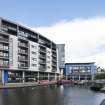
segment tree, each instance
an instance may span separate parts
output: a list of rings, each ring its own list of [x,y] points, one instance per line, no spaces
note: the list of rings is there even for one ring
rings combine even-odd
[[[99,73],[101,74],[96,74],[95,78],[96,80],[101,79],[105,79],[105,73]]]

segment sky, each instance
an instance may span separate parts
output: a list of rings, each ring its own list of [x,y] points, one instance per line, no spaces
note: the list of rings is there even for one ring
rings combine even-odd
[[[96,65],[105,68],[105,59],[104,61],[105,55],[105,0],[0,0],[0,17],[4,17],[5,18],[16,22],[30,27],[32,29],[40,33],[50,39],[56,43],[63,43],[66,45],[65,48],[65,54],[66,56],[65,61],[68,62],[96,62]]]

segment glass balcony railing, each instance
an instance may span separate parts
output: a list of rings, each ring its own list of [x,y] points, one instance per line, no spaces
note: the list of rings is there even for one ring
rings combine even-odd
[[[0,42],[7,43],[9,43],[9,39],[1,38],[0,36]]]
[[[39,70],[42,71],[46,71],[46,67],[39,67]]]
[[[26,63],[19,63],[18,68],[25,69],[29,68],[28,67],[28,64]]]
[[[18,43],[18,46],[28,48],[28,44],[22,43]]]
[[[24,61],[28,62],[28,58],[24,58],[20,57],[17,59],[20,61]]]

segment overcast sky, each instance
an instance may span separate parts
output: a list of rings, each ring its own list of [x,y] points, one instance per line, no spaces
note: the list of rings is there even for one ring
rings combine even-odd
[[[16,22],[21,23],[28,26],[52,40],[56,43],[64,43],[66,46],[65,51],[66,49],[66,62],[96,62],[97,65],[105,68],[105,18],[105,0],[0,0],[0,16]]]
[[[77,18],[69,21],[63,20],[59,22],[48,27],[42,27],[34,28],[32,29],[36,30],[41,33],[45,36],[54,41],[57,43],[65,43],[66,45],[66,62],[96,62],[97,65],[103,67],[105,67],[104,65],[105,61],[105,17],[96,17],[92,18]]]

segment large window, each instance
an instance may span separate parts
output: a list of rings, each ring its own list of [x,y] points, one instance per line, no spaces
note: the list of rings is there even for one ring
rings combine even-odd
[[[79,67],[78,66],[74,66],[73,69],[75,70],[79,70]]]

